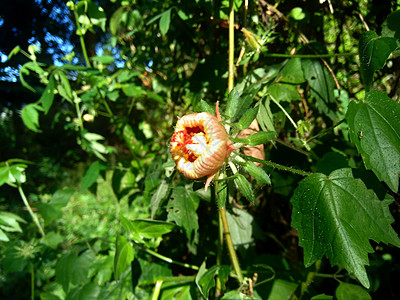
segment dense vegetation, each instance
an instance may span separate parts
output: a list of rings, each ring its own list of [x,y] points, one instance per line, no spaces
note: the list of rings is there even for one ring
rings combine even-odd
[[[16,1],[0,3],[0,101],[1,105],[0,124],[0,298],[5,299],[378,299],[396,298],[400,270],[400,198],[399,185],[400,163],[400,51],[400,1],[263,1],[232,0],[160,1],[140,0]],[[217,100],[222,120],[234,149],[208,188],[204,189],[205,179],[187,179],[177,170],[169,150],[178,117],[195,112],[216,114]]]

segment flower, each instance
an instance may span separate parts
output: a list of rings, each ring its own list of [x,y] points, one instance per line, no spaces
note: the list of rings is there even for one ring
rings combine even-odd
[[[206,112],[189,114],[179,118],[173,135],[171,141],[171,154],[176,164],[177,169],[186,177],[192,179],[198,179],[207,176],[205,188],[207,190],[208,186],[215,175],[224,163],[234,149],[226,131],[224,127],[220,122],[220,118],[217,102],[216,111],[216,116]]]

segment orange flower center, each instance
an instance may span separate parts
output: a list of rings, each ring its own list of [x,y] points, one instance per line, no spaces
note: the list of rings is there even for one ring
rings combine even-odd
[[[175,133],[172,138],[172,142],[175,143],[176,151],[179,151],[182,157],[189,162],[193,162],[200,156],[202,151],[206,150],[207,146],[207,142],[203,126],[196,126],[194,127],[186,127],[186,130],[182,130]]]

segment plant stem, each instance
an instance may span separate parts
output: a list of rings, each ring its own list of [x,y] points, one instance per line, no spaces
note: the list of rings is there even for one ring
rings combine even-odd
[[[160,254],[150,249],[145,248],[144,250],[151,255],[152,255],[160,259],[169,263],[171,263],[187,268],[194,270],[199,270],[199,267],[185,263],[182,263],[174,260],[170,258]]]
[[[87,67],[91,68],[92,67],[88,56],[84,39],[81,27],[78,20],[79,17],[78,16],[76,9],[74,8],[73,10],[78,33],[79,33],[80,42],[82,51]]]
[[[222,222],[226,244],[228,249],[233,267],[238,279],[241,284],[243,283],[243,276],[235,250],[233,244],[232,239],[230,233],[229,226],[227,221],[225,205],[219,209],[219,214]]]
[[[36,215],[32,210],[30,205],[26,197],[21,185],[19,183],[18,185],[18,190],[22,199],[32,218],[37,227],[38,227],[39,231],[44,238],[45,234]]]
[[[157,300],[159,296],[161,288],[163,281],[161,280],[157,280],[156,284],[154,288],[152,299],[153,300]]]
[[[308,139],[307,140],[306,142],[308,143],[313,140],[319,137],[324,135],[328,132],[332,130],[336,127],[343,123],[346,120],[344,119],[340,120],[339,122],[332,126],[328,128],[323,130],[317,134],[313,136]]]
[[[277,100],[272,97],[272,95],[269,95],[271,99],[282,111],[292,124],[297,131],[298,126],[297,125],[287,112],[280,104]]]
[[[230,0],[229,3],[229,44],[228,65],[228,93],[233,89],[234,83],[234,68],[235,70],[234,63],[234,13],[233,0]]]
[[[292,54],[294,55],[288,54],[283,54],[263,53],[264,58],[265,57],[269,57],[288,58],[325,58],[334,57],[351,56],[355,56],[360,55],[357,53],[344,53],[324,54],[315,54],[311,55],[307,54]]]
[[[285,171],[304,176],[308,176],[312,174],[312,173],[300,170],[274,163],[270,161],[267,161],[255,158],[251,156],[243,155],[245,154],[241,154],[239,155],[246,159],[254,162],[258,162],[262,164],[267,166],[272,167],[279,170]]]
[[[31,300],[34,300],[35,299],[34,292],[35,280],[34,267],[32,262],[30,262],[30,266],[31,280]]]

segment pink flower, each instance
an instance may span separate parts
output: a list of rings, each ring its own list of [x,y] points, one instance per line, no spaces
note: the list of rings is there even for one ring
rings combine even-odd
[[[234,149],[226,131],[224,127],[220,122],[220,119],[217,102],[216,111],[216,117],[206,112],[189,114],[179,118],[173,135],[171,141],[171,154],[176,164],[177,169],[186,177],[192,179],[196,179],[208,176],[205,187],[206,191],[211,181],[221,167]]]

